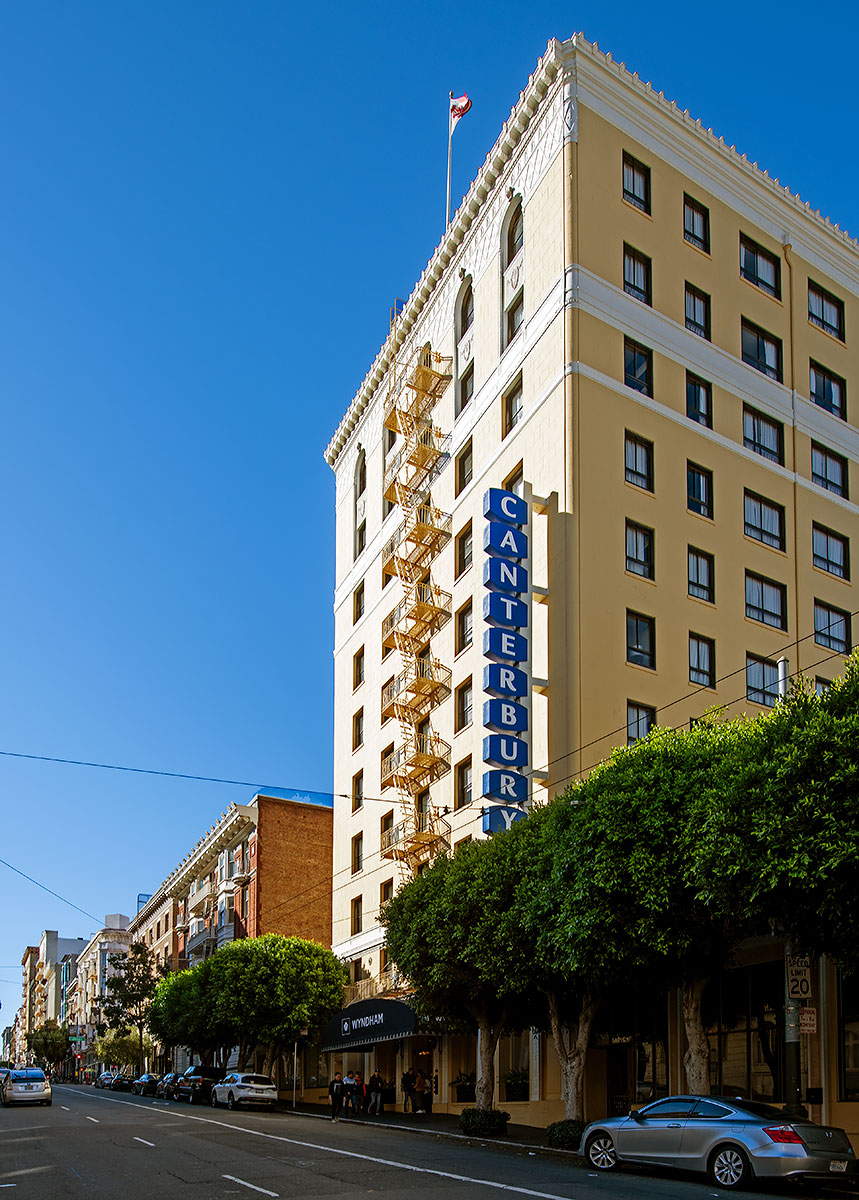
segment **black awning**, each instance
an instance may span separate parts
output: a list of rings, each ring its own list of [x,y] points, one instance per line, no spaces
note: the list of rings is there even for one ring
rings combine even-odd
[[[323,1029],[321,1052],[365,1049],[381,1042],[397,1040],[415,1033],[417,1024],[414,1011],[404,1002],[393,1000],[376,999],[360,1001],[344,1009],[327,1023]]]

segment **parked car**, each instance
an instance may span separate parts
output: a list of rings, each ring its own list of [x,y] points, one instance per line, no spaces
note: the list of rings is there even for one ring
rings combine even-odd
[[[97,1088],[109,1088],[116,1073],[112,1071],[103,1071],[93,1082],[93,1086]]]
[[[145,1073],[140,1075],[131,1082],[131,1089],[133,1093],[141,1096],[148,1095],[155,1096],[157,1086],[159,1082],[159,1075],[151,1073]]]
[[[132,1077],[119,1072],[114,1076],[109,1085],[111,1090],[128,1092],[132,1090]]]
[[[268,1076],[233,1072],[229,1074],[222,1080],[211,1087],[211,1103],[214,1108],[223,1103],[231,1110],[241,1105],[259,1105],[274,1109],[277,1101],[277,1090],[272,1080]]]
[[[210,1101],[212,1085],[222,1080],[226,1073],[225,1069],[208,1066],[198,1065],[188,1067],[184,1073],[179,1076],[174,1087],[174,1098],[178,1100],[186,1100],[190,1103],[205,1103]]]
[[[584,1132],[580,1149],[591,1168],[605,1172],[625,1163],[647,1163],[676,1169],[707,1172],[715,1185],[729,1190],[747,1186],[754,1177],[779,1178],[855,1179],[859,1163],[844,1130],[820,1125],[808,1119],[788,1118],[775,1106],[739,1099],[687,1095],[664,1098],[624,1117],[609,1118],[589,1125]]]
[[[0,1092],[0,1101],[4,1106],[16,1103],[36,1103],[49,1106],[52,1104],[52,1091],[50,1081],[43,1070],[39,1068],[20,1068],[10,1070],[3,1080]]]
[[[176,1099],[175,1092],[176,1083],[179,1077],[177,1073],[173,1072],[168,1072],[161,1076],[156,1085],[155,1094],[156,1098]]]

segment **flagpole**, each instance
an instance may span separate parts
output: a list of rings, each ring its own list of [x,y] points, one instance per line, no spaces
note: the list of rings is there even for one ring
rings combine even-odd
[[[449,106],[448,110],[449,124],[448,154],[447,169],[447,195],[446,214],[445,231],[449,225],[450,215],[451,168],[452,125],[450,110],[450,102],[453,98],[452,90],[449,94]]]

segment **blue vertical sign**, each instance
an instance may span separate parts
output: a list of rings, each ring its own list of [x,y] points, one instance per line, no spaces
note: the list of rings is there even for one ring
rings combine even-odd
[[[528,504],[520,495],[500,489],[489,489],[484,497],[484,585],[487,591],[484,596],[483,613],[485,625],[483,644],[484,657],[488,660],[483,677],[484,690],[490,698],[484,702],[483,723],[487,733],[483,741],[483,761],[490,769],[484,773],[482,790],[484,798],[504,804],[518,804],[528,798],[528,779],[521,771],[528,766],[528,744],[519,735],[529,732],[529,681],[526,669],[529,660],[528,629],[530,610],[525,598],[528,592],[528,534],[522,527],[528,524]]]

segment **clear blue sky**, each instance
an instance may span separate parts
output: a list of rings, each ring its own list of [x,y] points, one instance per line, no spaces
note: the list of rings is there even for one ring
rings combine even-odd
[[[332,697],[333,478],[321,453],[382,341],[393,295],[407,296],[443,231],[448,91],[468,92],[475,104],[454,137],[454,207],[481,163],[548,39],[581,30],[844,226],[859,234],[855,70],[858,12],[778,4],[512,3],[508,0],[387,6],[289,4],[281,0],[69,4],[45,2],[5,6],[0,45],[0,367],[3,545],[0,579],[0,749],[319,789],[331,787]],[[246,801],[252,790],[0,758],[0,855],[95,915],[133,911],[137,892],[150,892],[231,800]],[[46,927],[86,937],[98,926],[0,866],[0,1026],[11,1022],[20,999],[20,954]]]

